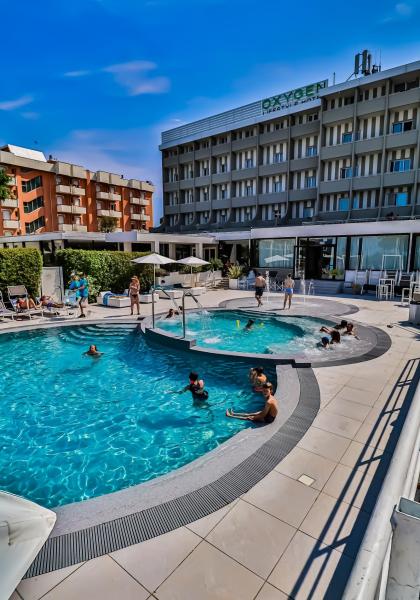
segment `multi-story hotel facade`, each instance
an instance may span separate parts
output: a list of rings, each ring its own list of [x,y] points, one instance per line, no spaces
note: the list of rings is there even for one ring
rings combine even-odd
[[[146,231],[153,225],[153,208],[152,203],[154,188],[151,182],[132,179],[126,179],[119,175],[103,171],[92,172],[80,166],[59,161],[51,157],[48,161],[42,152],[10,145],[0,148],[0,167],[10,178],[9,187],[10,193],[8,198],[0,199],[0,236],[16,236],[54,232],[76,232],[80,233],[97,232],[103,230],[105,224],[100,221],[105,217],[113,217],[116,231]]]
[[[296,276],[319,278],[341,277],[346,269],[398,269],[402,271],[420,269],[420,61],[383,71],[371,68],[366,75],[330,87],[326,79],[217,115],[163,132],[161,145],[162,157],[164,215],[159,232],[208,232],[218,237],[220,252],[233,259],[251,255],[249,261],[253,266],[293,270]]]

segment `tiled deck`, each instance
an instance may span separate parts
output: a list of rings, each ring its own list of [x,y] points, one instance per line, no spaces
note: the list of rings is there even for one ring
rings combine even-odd
[[[291,453],[266,477],[247,493],[230,505],[194,523],[148,541],[81,564],[23,581],[12,596],[13,600],[121,599],[194,600],[232,600],[339,599],[363,534],[401,425],[399,414],[405,410],[404,399],[419,361],[419,329],[398,324],[408,319],[408,309],[391,302],[379,302],[353,297],[341,301],[358,305],[361,310],[350,319],[383,328],[392,338],[392,348],[380,358],[359,364],[315,369],[321,392],[321,409],[312,426]],[[202,300],[205,305],[214,306],[225,300],[250,292],[209,292]],[[127,314],[127,309],[119,310],[92,308],[93,316]],[[167,310],[168,303],[162,300],[159,305]],[[395,323],[392,329],[385,328],[388,323]]]

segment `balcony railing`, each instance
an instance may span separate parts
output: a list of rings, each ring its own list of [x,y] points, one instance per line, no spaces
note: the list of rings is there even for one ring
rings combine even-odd
[[[73,231],[80,232],[87,232],[87,226],[79,224],[65,224],[61,223],[59,224],[58,225],[58,230],[64,232],[69,232]]]
[[[4,208],[18,208],[18,199],[8,198],[0,200],[0,205]]]
[[[76,206],[65,204],[61,203],[57,204],[57,212],[61,213],[70,214],[75,214],[79,215],[86,214],[86,208],[81,206]]]
[[[5,219],[7,220],[3,220],[3,228],[6,229],[11,229],[15,230],[19,228],[20,225],[18,220],[13,220]]]

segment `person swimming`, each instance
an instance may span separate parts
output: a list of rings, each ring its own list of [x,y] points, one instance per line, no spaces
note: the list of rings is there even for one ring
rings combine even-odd
[[[189,375],[189,384],[177,393],[183,393],[187,391],[191,392],[194,400],[207,400],[209,396],[208,391],[204,389],[204,380],[200,379],[198,373],[192,371]]]
[[[84,355],[95,357],[100,357],[103,353],[98,350],[96,345],[90,345],[88,350],[85,353],[84,351]]]
[[[247,323],[244,328],[244,331],[249,331],[253,328],[255,321],[253,319],[249,319]]]
[[[231,409],[227,409],[226,416],[229,417],[243,420],[247,420],[269,424],[273,422],[278,414],[278,406],[276,398],[273,395],[273,387],[271,383],[267,382],[262,387],[262,391],[265,401],[265,405],[262,410],[254,413],[236,413]]]
[[[169,319],[179,315],[179,313],[178,311],[173,309],[174,308],[170,308],[168,313],[165,318],[165,319]]]
[[[267,381],[267,377],[264,372],[264,367],[255,367],[250,369],[249,376],[250,381],[253,387],[254,391],[261,392],[263,386]]]

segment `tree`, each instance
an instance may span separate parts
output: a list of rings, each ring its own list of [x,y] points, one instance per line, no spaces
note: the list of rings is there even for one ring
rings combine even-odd
[[[117,218],[108,216],[104,216],[99,219],[99,228],[101,232],[113,232],[117,226],[118,220]]]
[[[0,170],[0,199],[3,200],[11,197],[11,191],[9,187],[9,186],[11,182],[11,178],[6,174],[4,170]]]

